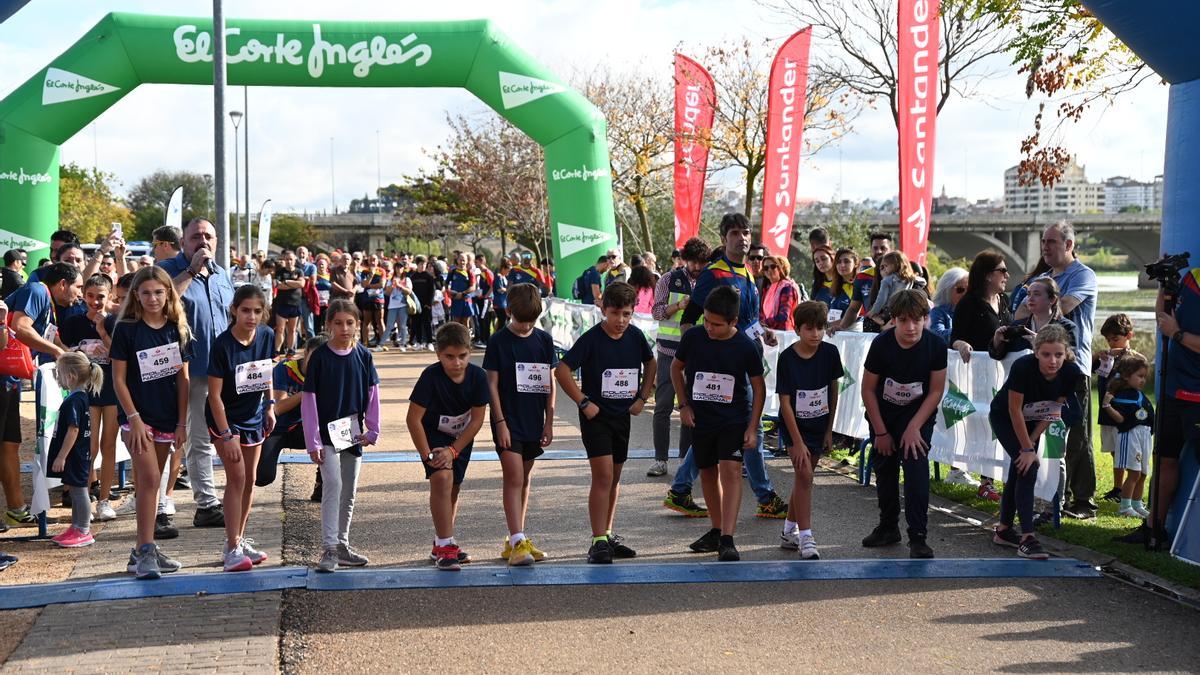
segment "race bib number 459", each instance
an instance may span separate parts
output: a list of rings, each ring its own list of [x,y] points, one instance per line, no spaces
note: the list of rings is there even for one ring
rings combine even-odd
[[[166,345],[138,351],[136,355],[142,382],[148,382],[174,375],[183,366],[178,342],[173,342]]]

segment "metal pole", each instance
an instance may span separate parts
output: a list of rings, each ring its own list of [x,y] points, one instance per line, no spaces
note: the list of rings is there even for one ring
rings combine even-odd
[[[248,86],[244,86],[244,102],[243,111],[245,115],[244,119],[247,124],[247,131],[244,137],[244,150],[245,154],[244,161],[245,174],[244,178],[245,206],[245,221],[246,225],[245,240],[245,248],[240,249],[243,254],[250,254],[251,238],[250,191],[249,148],[249,135],[248,122],[249,118],[248,109]]]
[[[235,160],[235,178],[234,182],[235,190],[235,199],[234,210],[236,227],[235,228],[236,233],[235,246],[240,248],[242,237],[241,205],[239,193],[240,189],[239,166],[239,143],[238,145],[239,131],[238,126],[235,122],[235,150],[234,154]]]
[[[225,98],[226,74],[225,21],[223,10],[223,0],[213,0],[213,61],[214,65],[213,82],[214,108],[214,175],[216,195],[217,226],[220,234],[217,255],[218,263],[225,268],[229,268],[228,247],[230,234],[228,213],[226,204],[225,155],[226,129],[225,125],[226,111]]]
[[[333,214],[337,214],[335,181],[334,156],[334,138],[330,136],[330,154],[331,176],[331,204]]]
[[[381,151],[380,134],[379,130],[376,130],[377,140],[377,201],[377,213],[381,211],[381,190],[382,186],[381,175]]]

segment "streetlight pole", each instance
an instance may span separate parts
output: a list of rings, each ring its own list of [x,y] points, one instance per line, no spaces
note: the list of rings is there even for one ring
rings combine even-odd
[[[244,103],[243,110],[246,115],[245,121],[246,125],[246,134],[244,137],[244,161],[245,175],[244,179],[246,228],[245,229],[245,248],[241,249],[242,254],[251,254],[251,244],[250,187],[249,152],[248,96],[248,86],[244,86]]]
[[[227,71],[225,40],[225,23],[223,7],[223,0],[213,0],[213,55],[214,135],[214,176],[217,226],[220,236],[218,249],[215,253],[219,264],[228,268],[229,222],[226,202],[225,153],[226,131],[224,125],[226,109],[225,98]]]
[[[240,149],[238,141],[239,135],[238,133],[239,125],[243,116],[243,112],[236,110],[230,110],[229,115],[235,130],[235,179],[234,183],[235,187],[235,199],[236,239],[235,248],[240,248],[242,237],[240,187],[239,164]]]
[[[377,128],[376,132],[377,140],[377,200],[377,213],[381,212],[382,203],[381,190],[382,186],[381,177],[381,153],[380,132]]]
[[[335,176],[334,153],[334,137],[330,137],[330,155],[331,177],[331,204],[334,215],[337,213],[336,199]]]

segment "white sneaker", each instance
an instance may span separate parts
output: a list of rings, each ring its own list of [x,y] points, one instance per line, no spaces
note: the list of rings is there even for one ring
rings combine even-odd
[[[667,472],[667,462],[663,461],[655,460],[651,465],[646,475],[649,477],[657,477],[664,476]]]
[[[131,494],[124,499],[120,506],[115,509],[115,514],[118,516],[128,516],[136,514],[136,494]]]
[[[429,343],[426,345],[426,349],[431,352],[435,352],[435,347],[433,343]]]
[[[794,530],[790,532],[781,532],[780,537],[780,548],[787,550],[799,550],[801,541],[800,540],[799,530]]]
[[[1123,509],[1119,509],[1116,514],[1119,516],[1138,519],[1146,517],[1131,507]]]
[[[1131,505],[1131,508],[1139,514],[1143,518],[1147,518],[1151,515],[1150,512],[1139,503],[1135,503]]]
[[[100,500],[97,505],[94,520],[101,522],[113,520],[118,516],[111,506],[109,500]]]
[[[819,560],[820,558],[818,549],[813,535],[809,534],[800,537],[799,546],[801,560]]]
[[[972,476],[958,468],[952,468],[943,481],[948,484],[952,484],[965,485],[973,487],[978,487],[981,483]]]
[[[241,543],[231,549],[226,551],[223,556],[223,568],[225,572],[244,571],[250,570],[253,566],[252,560],[245,555]]]
[[[158,513],[171,516],[176,514],[176,507],[172,497],[165,496],[159,501],[158,508]]]

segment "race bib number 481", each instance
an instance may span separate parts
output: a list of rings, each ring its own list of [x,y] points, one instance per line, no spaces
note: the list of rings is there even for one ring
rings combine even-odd
[[[703,401],[728,404],[732,402],[734,391],[734,384],[735,380],[732,375],[707,372],[696,372],[694,381],[692,395],[693,401]]]
[[[178,342],[173,342],[166,345],[138,351],[136,355],[142,382],[148,382],[174,375],[183,366]]]

